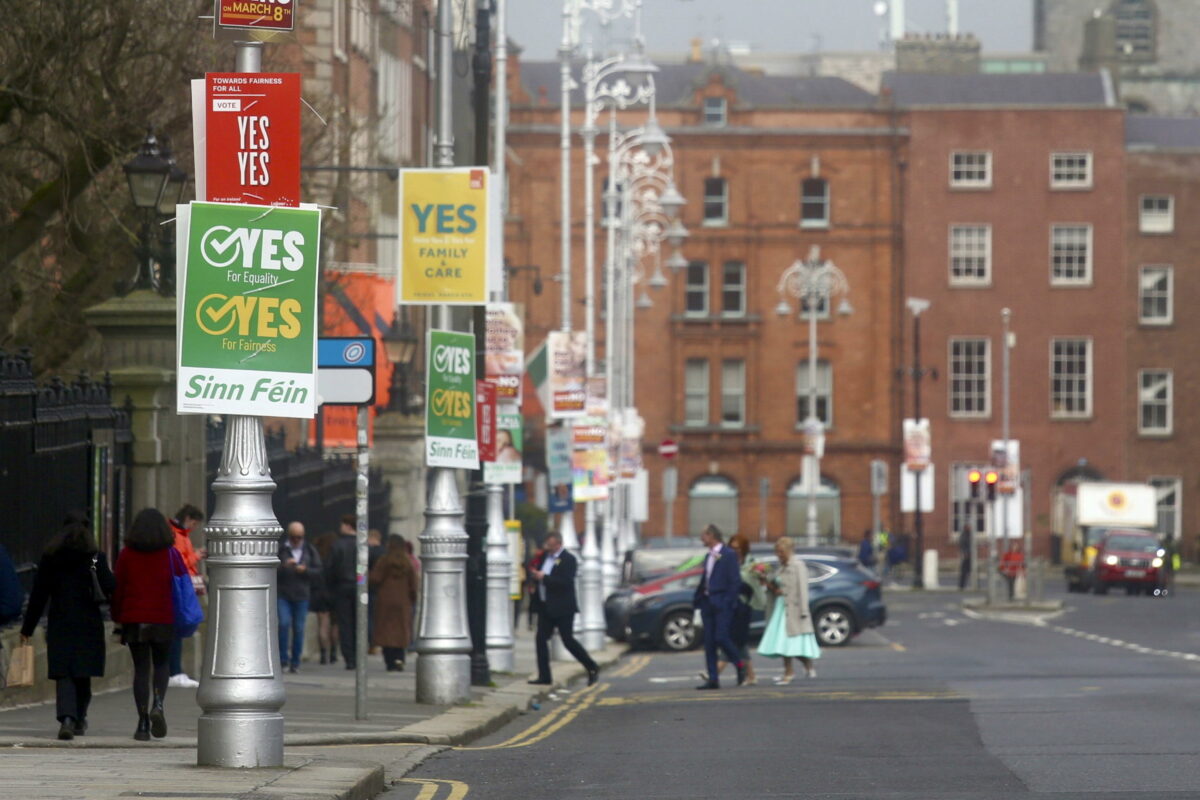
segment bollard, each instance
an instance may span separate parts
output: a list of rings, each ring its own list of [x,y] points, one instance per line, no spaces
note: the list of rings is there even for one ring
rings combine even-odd
[[[512,559],[509,553],[508,539],[503,512],[503,486],[496,484],[487,484],[487,505],[488,529],[486,558],[487,562],[487,608],[486,637],[487,659],[492,670],[510,673],[514,670],[511,588],[512,574]]]

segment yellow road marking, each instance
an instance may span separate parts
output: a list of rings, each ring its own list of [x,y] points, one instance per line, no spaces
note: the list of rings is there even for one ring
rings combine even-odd
[[[652,656],[648,655],[639,655],[633,657],[626,663],[608,674],[612,677],[631,677],[643,669],[650,664],[652,660]]]
[[[891,642],[890,645],[893,650],[897,652],[906,652],[907,648],[901,644],[896,642]]]
[[[469,788],[467,784],[453,780],[433,779],[401,778],[401,782],[419,785],[423,787],[415,800],[435,800],[439,789],[444,785],[450,788],[444,800],[461,800],[467,796]]]
[[[578,712],[589,706],[597,695],[609,688],[610,684],[602,683],[593,685],[570,697],[558,708],[550,712],[533,725],[505,741],[494,745],[455,748],[461,750],[485,750],[523,747],[545,738],[558,730],[577,716]]]
[[[952,699],[962,697],[954,692],[883,691],[879,692],[851,692],[847,691],[809,692],[757,691],[710,693],[699,695],[669,694],[639,695],[624,697],[609,697],[597,700],[596,707],[614,707],[618,706],[677,702],[682,703],[785,698],[795,700],[867,701],[923,701]]]

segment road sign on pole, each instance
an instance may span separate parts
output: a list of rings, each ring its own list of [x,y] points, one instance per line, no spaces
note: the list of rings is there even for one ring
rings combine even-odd
[[[664,439],[660,444],[658,450],[660,456],[668,460],[674,459],[678,454],[679,449],[677,444],[674,440],[668,439]]]
[[[373,405],[375,398],[375,340],[368,337],[319,337],[318,342],[318,368],[317,385],[318,403],[325,405]]]

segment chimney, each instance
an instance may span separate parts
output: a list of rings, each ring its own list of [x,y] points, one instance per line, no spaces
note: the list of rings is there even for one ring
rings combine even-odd
[[[975,74],[979,72],[981,60],[981,44],[972,34],[962,34],[951,36],[939,34],[935,36],[921,36],[911,35],[896,44],[896,68],[898,72],[907,73],[955,74]]]
[[[690,63],[702,63],[704,59],[702,43],[702,39],[698,37],[690,39],[690,51],[688,61]]]

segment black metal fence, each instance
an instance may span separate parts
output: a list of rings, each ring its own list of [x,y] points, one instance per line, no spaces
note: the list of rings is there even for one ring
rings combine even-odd
[[[336,531],[342,514],[354,514],[356,503],[356,473],[353,456],[325,454],[306,446],[288,450],[284,431],[269,431],[265,434],[271,474],[277,485],[273,498],[273,509],[281,524],[296,520],[305,524],[310,540],[323,533]],[[369,501],[368,526],[385,532],[390,516],[390,484],[384,480],[381,469],[373,468],[369,471]],[[224,423],[220,417],[210,417],[207,430],[207,457],[208,479],[207,514],[211,516],[215,499],[211,487],[219,466],[224,438]]]
[[[55,378],[40,386],[35,382],[32,353],[27,350],[13,356],[0,351],[0,540],[10,552],[26,584],[31,583],[34,566],[51,537],[60,530],[64,516],[73,510],[89,513],[97,543],[111,558],[128,517],[130,500],[129,475],[132,455],[129,410],[112,406],[111,385],[107,378],[97,382],[82,371],[71,384]]]

